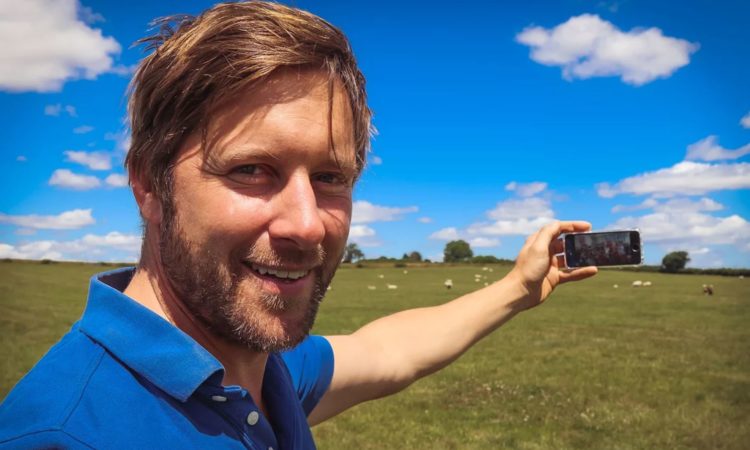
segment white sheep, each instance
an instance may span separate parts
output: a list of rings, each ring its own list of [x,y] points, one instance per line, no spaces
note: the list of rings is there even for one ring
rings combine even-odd
[[[384,277],[384,275],[383,274],[379,274],[378,277],[378,278],[383,279]]]
[[[619,288],[618,284],[614,284],[613,287],[614,288],[616,289]]]
[[[370,285],[368,285],[367,288],[369,290],[376,290],[376,286]]]
[[[408,270],[404,270],[403,272],[404,274],[408,274]]]
[[[393,284],[387,284],[387,289],[389,289],[394,290],[398,288],[398,286]]]
[[[644,281],[643,283],[643,287],[648,287],[652,285],[653,284],[649,281]]]
[[[444,286],[447,288],[445,289],[450,289],[454,286],[453,285],[452,279],[446,279],[444,283]]]
[[[644,283],[640,280],[637,280],[632,282],[632,287],[641,287],[643,284]]]

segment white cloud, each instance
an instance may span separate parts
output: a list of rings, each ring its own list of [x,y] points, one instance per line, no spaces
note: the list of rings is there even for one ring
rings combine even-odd
[[[613,213],[629,211],[635,211],[639,210],[652,209],[656,212],[688,212],[711,211],[716,211],[724,209],[724,205],[717,202],[710,198],[704,197],[697,201],[693,201],[687,198],[676,198],[670,199],[662,204],[657,199],[652,197],[645,200],[637,205],[629,206],[617,205],[611,209]]]
[[[46,105],[44,109],[44,114],[50,116],[59,116],[60,113],[62,109],[62,105],[60,104],[53,104],[49,105]]]
[[[27,160],[27,159],[24,155],[20,155],[16,157],[16,161],[21,162],[26,162]]]
[[[500,245],[500,240],[496,238],[476,237],[469,241],[470,246],[476,248],[483,248],[496,247]]]
[[[518,42],[531,47],[531,58],[538,63],[553,66],[561,66],[565,79],[610,76],[619,76],[626,83],[634,85],[642,85],[658,78],[666,78],[679,68],[688,64],[692,53],[698,49],[698,45],[685,40],[664,36],[659,28],[638,28],[625,32],[596,15],[585,14],[574,17],[550,30],[537,26],[529,26],[515,37]]]
[[[40,92],[60,91],[66,81],[79,78],[94,79],[100,74],[109,71],[113,64],[113,55],[119,54],[121,47],[114,38],[103,36],[101,30],[91,28],[82,20],[78,19],[79,7],[77,0],[26,0],[4,3],[2,25],[0,29],[0,42],[13,44],[0,46],[0,90],[15,92],[35,91]],[[90,19],[94,13],[88,9],[80,15]]]
[[[524,184],[513,181],[504,186],[506,190],[516,192],[519,196],[524,197],[530,197],[545,190],[547,187],[547,183],[541,182],[533,182]]]
[[[426,224],[432,223],[432,219],[430,217],[425,217],[427,216],[423,217],[417,218],[418,222]]]
[[[87,125],[83,125],[73,129],[74,134],[85,134],[90,132],[94,130],[94,127]]]
[[[517,235],[526,236],[538,231],[538,229],[554,220],[552,217],[538,217],[536,218],[521,218],[513,220],[500,220],[490,223],[476,223],[471,225],[468,229],[468,234],[481,235],[489,235],[493,236],[500,235]]]
[[[605,183],[597,184],[597,192],[601,197],[610,198],[620,194],[651,195],[662,197],[667,197],[677,195],[702,195],[712,191],[744,189],[750,188],[750,164],[746,163],[722,164],[711,164],[683,161],[671,167],[626,178],[612,185]]]
[[[743,128],[750,128],[750,113],[749,111],[746,115],[741,118],[740,123]]]
[[[65,151],[66,161],[81,164],[92,170],[111,170],[111,157],[108,153],[100,152],[70,151]]]
[[[430,239],[439,240],[451,241],[460,239],[458,231],[455,227],[447,227],[449,228],[444,228],[433,233],[429,237]]]
[[[696,160],[711,161],[737,159],[747,154],[750,154],[750,144],[747,144],[735,150],[729,150],[722,147],[718,144],[718,139],[715,135],[711,135],[695,143],[688,146],[687,151],[686,160]]]
[[[44,114],[48,116],[54,116],[56,117],[60,115],[63,110],[71,117],[77,117],[77,113],[75,107],[71,105],[67,105],[63,106],[63,105],[59,103],[55,104],[46,105],[44,109]]]
[[[372,156],[371,160],[371,164],[376,165],[382,165],[383,161],[381,157],[377,156]]]
[[[104,138],[108,140],[112,140],[116,142],[117,149],[124,153],[128,153],[131,143],[131,135],[128,130],[123,130],[119,132],[109,132],[105,134]]]
[[[76,174],[66,169],[56,169],[49,181],[49,185],[58,186],[65,188],[77,190],[86,190],[95,188],[100,186],[101,182],[97,177],[84,175]]]
[[[749,251],[747,244],[750,240],[750,223],[738,215],[732,215],[725,217],[716,217],[699,212],[689,212],[677,210],[665,212],[657,212],[639,217],[624,217],[607,227],[611,229],[622,228],[639,228],[641,232],[644,243],[668,244],[693,248],[721,244],[739,245],[743,251]]]
[[[367,223],[382,221],[394,221],[401,220],[403,215],[410,213],[417,212],[418,208],[415,206],[401,208],[381,206],[372,204],[366,201],[357,201],[353,203],[352,223],[356,224]]]
[[[513,199],[498,203],[495,208],[487,212],[487,216],[491,219],[498,220],[507,220],[524,219],[540,217],[549,218],[553,217],[554,213],[551,208],[548,200],[537,197],[531,197],[522,199]]]
[[[88,225],[95,225],[95,219],[91,216],[92,209],[76,209],[64,212],[58,215],[16,215],[16,216],[0,213],[0,223],[6,223],[26,228],[37,229],[54,229],[58,230],[69,229],[78,229]]]
[[[375,230],[365,225],[354,225],[350,227],[349,240],[363,247],[376,247],[383,244],[377,239]]]
[[[128,176],[121,174],[111,174],[105,179],[105,183],[113,187],[128,187]]]
[[[119,251],[121,256],[120,260],[129,262],[137,260],[137,255],[140,250],[141,242],[141,236],[137,235],[124,234],[119,232],[111,232],[105,235],[98,235],[88,234],[80,239],[69,241],[60,241],[48,240],[36,241],[15,245],[0,243],[0,257],[5,258],[32,259],[73,260],[82,261],[97,261],[105,258],[111,260],[112,250]]]

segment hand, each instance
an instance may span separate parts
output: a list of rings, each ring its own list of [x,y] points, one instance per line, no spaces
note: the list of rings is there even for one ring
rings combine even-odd
[[[561,259],[555,255],[563,252],[563,243],[557,238],[564,232],[583,232],[591,229],[591,223],[580,221],[556,221],[545,226],[535,233],[528,237],[517,258],[515,266],[509,275],[519,282],[527,294],[524,304],[526,310],[540,304],[548,297],[558,284],[584,279],[597,274],[597,268],[593,266],[569,270],[560,269],[564,265]]]

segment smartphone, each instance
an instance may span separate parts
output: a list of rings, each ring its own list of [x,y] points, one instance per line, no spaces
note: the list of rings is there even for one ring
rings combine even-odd
[[[564,255],[566,268],[572,268],[590,266],[613,266],[638,265],[642,263],[641,240],[639,230],[618,230],[612,231],[572,233],[563,235],[564,243]]]

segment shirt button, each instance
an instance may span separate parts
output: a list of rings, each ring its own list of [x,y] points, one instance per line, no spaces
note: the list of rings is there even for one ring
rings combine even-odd
[[[259,420],[259,413],[256,411],[251,411],[248,415],[246,421],[247,419],[247,423],[251,426],[253,426],[257,424]]]
[[[215,395],[211,397],[211,399],[217,402],[226,402],[227,400],[228,399],[224,396],[219,395]]]

